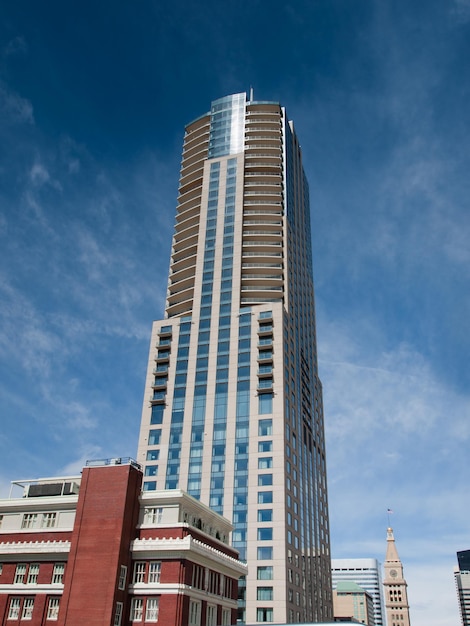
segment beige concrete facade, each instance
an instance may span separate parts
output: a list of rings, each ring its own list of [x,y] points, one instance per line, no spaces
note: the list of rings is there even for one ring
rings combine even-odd
[[[178,201],[170,267],[165,318],[153,324],[137,460],[144,466],[144,490],[183,489],[234,522],[233,543],[248,564],[248,576],[240,585],[239,619],[248,623],[320,621],[332,618],[329,534],[322,395],[317,366],[309,200],[298,141],[284,109],[277,103],[247,101],[244,93],[212,102],[211,111],[187,126],[183,150]]]

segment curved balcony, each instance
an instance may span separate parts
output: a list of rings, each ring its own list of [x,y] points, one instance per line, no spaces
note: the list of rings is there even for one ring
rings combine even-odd
[[[185,188],[191,186],[191,185],[202,184],[203,172],[203,167],[198,167],[191,171],[191,170],[183,174],[182,175],[180,171],[179,188],[181,194]]]
[[[166,309],[167,316],[170,317],[180,316],[191,312],[193,305],[193,298],[189,298],[191,299],[174,302],[171,306],[167,304]]]
[[[194,275],[189,273],[186,277],[179,280],[175,280],[173,276],[170,278],[170,282],[168,288],[169,293],[174,294],[185,291],[185,290],[194,288]]]
[[[195,236],[197,236],[199,231],[199,221],[193,218],[192,220],[185,220],[184,222],[177,224],[173,237],[174,245],[184,241],[184,240],[188,240]]]
[[[194,225],[199,226],[200,218],[199,212],[193,212],[188,215],[182,214],[178,214],[177,217],[175,231],[179,232]]]
[[[183,278],[190,274],[194,275],[195,271],[196,259],[196,254],[189,256],[184,256],[177,261],[171,263],[171,268],[170,280],[174,280],[177,274],[181,273]]]
[[[189,255],[189,250],[193,248],[197,248],[198,238],[198,232],[189,237],[182,239],[173,241],[173,246],[172,251],[174,256],[178,255],[182,251],[187,250]]]

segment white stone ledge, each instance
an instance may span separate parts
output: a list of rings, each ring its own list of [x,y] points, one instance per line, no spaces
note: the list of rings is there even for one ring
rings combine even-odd
[[[70,550],[70,541],[31,541],[29,542],[0,542],[0,555],[29,554],[47,554],[54,553],[67,554]]]
[[[167,554],[170,556],[176,553],[192,552],[230,568],[236,570],[239,575],[245,575],[247,572],[247,565],[239,560],[229,556],[220,551],[190,536],[183,538],[165,538],[143,539],[135,539],[131,544],[131,552],[137,556],[144,553],[154,554],[156,558],[163,557]]]

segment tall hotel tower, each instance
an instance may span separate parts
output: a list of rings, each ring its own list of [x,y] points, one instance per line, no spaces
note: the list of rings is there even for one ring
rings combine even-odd
[[[243,623],[324,621],[332,619],[330,556],[322,387],[318,376],[309,197],[298,140],[285,111],[278,103],[249,100],[243,92],[213,101],[210,111],[186,126],[164,319],[153,324],[138,454],[144,469],[144,490],[182,489],[234,522],[233,543],[248,564],[249,574],[241,583],[239,595],[239,621]]]

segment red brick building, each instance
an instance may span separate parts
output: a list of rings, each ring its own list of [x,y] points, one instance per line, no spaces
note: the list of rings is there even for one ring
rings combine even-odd
[[[15,624],[73,626],[121,626],[135,624],[161,624],[165,626],[206,626],[236,624],[238,578],[246,573],[246,566],[238,560],[238,554],[228,543],[232,527],[229,522],[180,490],[141,492],[142,473],[134,461],[115,459],[111,462],[96,462],[85,467],[81,477],[47,479],[13,484],[23,489],[22,496],[0,500],[0,624],[11,626]]]

